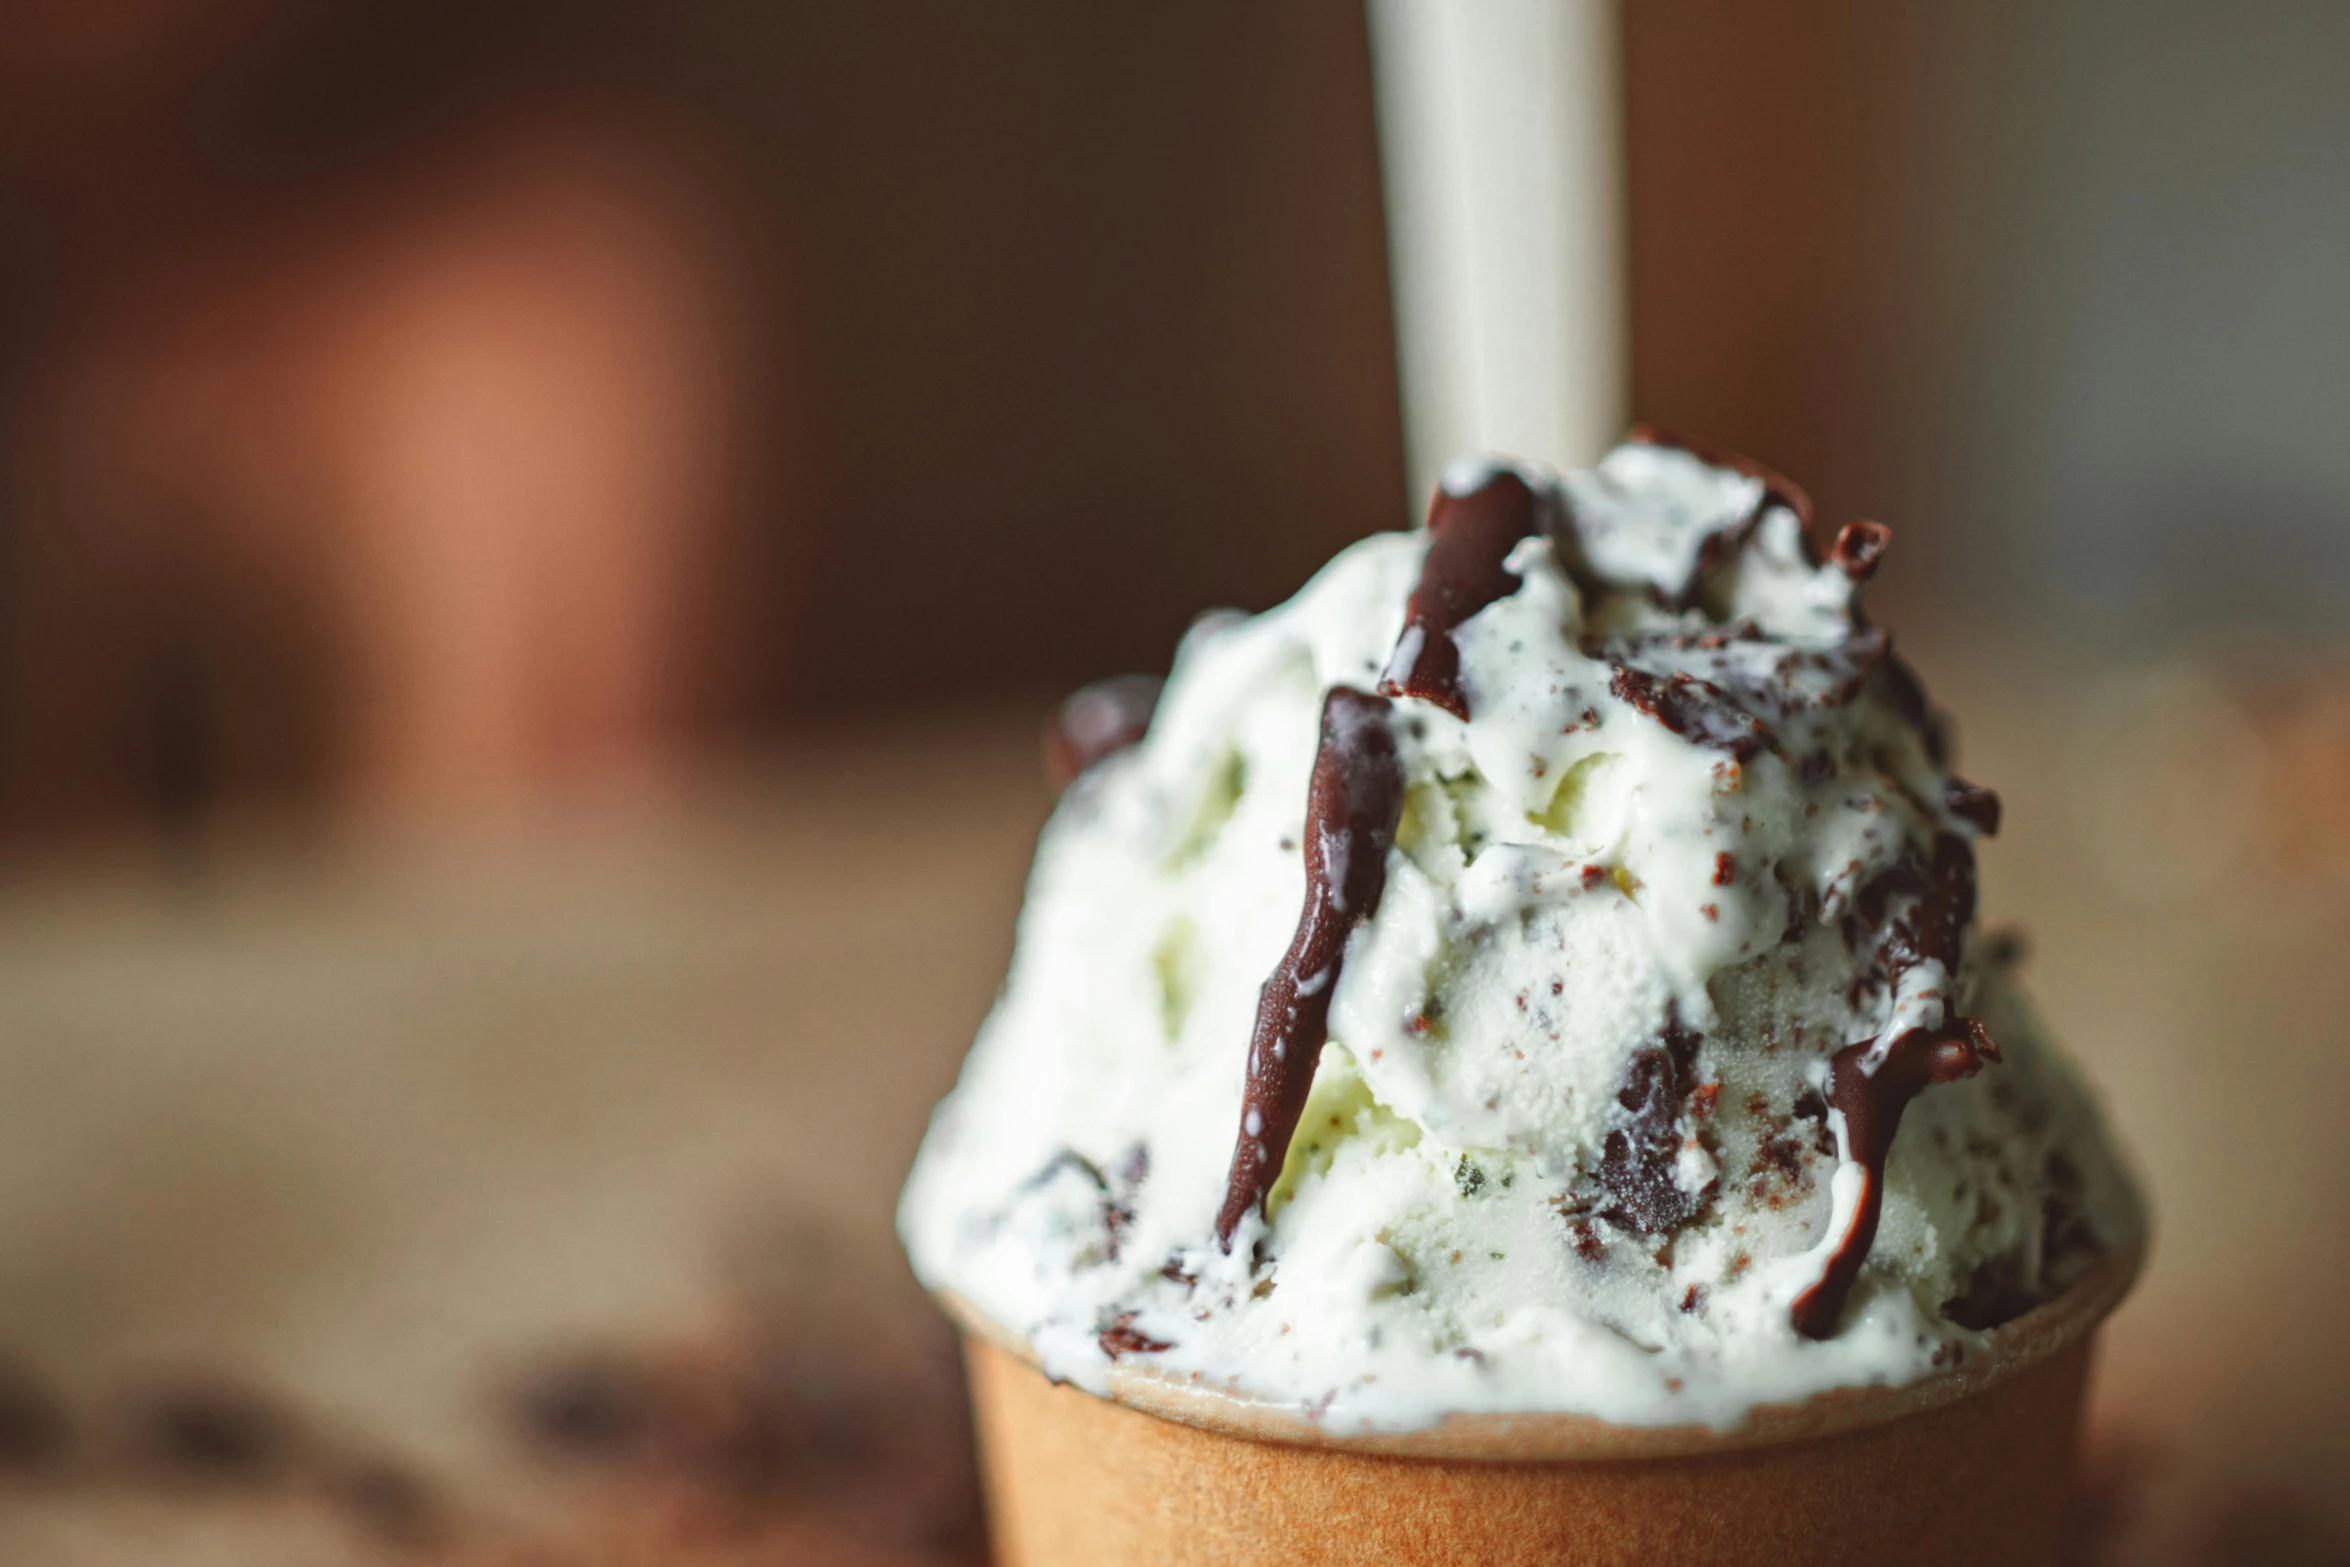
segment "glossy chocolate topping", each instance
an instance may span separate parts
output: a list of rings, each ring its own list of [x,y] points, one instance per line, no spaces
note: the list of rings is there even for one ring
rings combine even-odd
[[[1386,697],[1410,696],[1433,702],[1464,721],[1470,715],[1458,682],[1461,658],[1451,633],[1463,622],[1492,603],[1517,591],[1521,580],[1503,565],[1514,547],[1538,527],[1537,496],[1521,477],[1504,469],[1487,473],[1473,490],[1457,494],[1440,488],[1432,503],[1428,523],[1431,539],[1418,584],[1408,602],[1405,626],[1378,691]]]
[[[1842,1145],[1845,1157],[1861,1166],[1863,1185],[1851,1218],[1820,1277],[1792,1302],[1793,1324],[1804,1336],[1820,1340],[1833,1334],[1849,1292],[1868,1256],[1881,1216],[1886,1162],[1905,1107],[1926,1087],[1971,1076],[1987,1061],[1999,1061],[1998,1049],[1979,1020],[1956,1014],[1954,995],[1945,995],[1943,1021],[1931,1027],[1912,1027],[1888,1039],[1881,1036],[1845,1047],[1832,1058],[1827,1101],[1843,1118]],[[1926,961],[1936,962],[1955,977],[1976,899],[1974,856],[1966,841],[1954,833],[1937,835],[1930,875],[1908,916],[1895,921],[1881,948],[1887,986],[1897,988],[1903,975]]]
[[[1279,1175],[1316,1070],[1347,941],[1358,922],[1375,914],[1384,890],[1387,858],[1401,810],[1404,779],[1385,699],[1338,685],[1326,697],[1308,796],[1303,848],[1307,880],[1303,909],[1290,947],[1262,988],[1249,1052],[1242,1121],[1216,1226],[1218,1240],[1227,1251],[1240,1221],[1260,1205]]]
[[[922,1280],[1020,1339],[1047,1375],[1116,1398],[1138,1374],[1215,1386],[1339,1436],[1420,1430],[1456,1414],[1561,1413],[1637,1427],[1731,1430],[1759,1410],[1845,1389],[1910,1387],[1979,1354],[1974,1335],[2061,1296],[2136,1220],[2096,1112],[2001,965],[2013,957],[1975,925],[1975,862],[1999,804],[1947,764],[1938,709],[1861,603],[1889,545],[1884,529],[1825,516],[1807,540],[1802,493],[1755,463],[1652,433],[1565,473],[1499,457],[1452,465],[1425,527],[1355,542],[1274,610],[1194,627],[1144,738],[1147,682],[1080,694],[1054,743],[1076,780],[1043,832],[1014,963],[899,1203],[899,1227]]]

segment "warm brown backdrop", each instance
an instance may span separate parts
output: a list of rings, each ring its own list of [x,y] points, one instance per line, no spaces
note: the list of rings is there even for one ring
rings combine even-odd
[[[467,1563],[478,1540],[552,1538],[542,1560],[969,1561],[977,1544],[950,1365],[887,1233],[893,1185],[1001,970],[1036,821],[1035,720],[1053,693],[1093,674],[1157,666],[1197,608],[1272,603],[1344,539],[1405,521],[1364,28],[1353,2],[965,0],[19,0],[0,19],[0,1461],[0,1556],[61,1562],[413,1560],[420,1517]],[[2084,1561],[2338,1563],[2350,1363],[2330,1326],[2350,1208],[2340,1136],[2350,772],[2350,308],[2350,9],[2324,0],[2008,0],[1924,8],[1835,0],[1630,0],[1626,30],[1636,411],[1749,450],[1898,533],[1875,603],[1964,721],[1967,770],[2004,792],[2011,826],[1984,854],[1986,912],[2034,932],[2033,987],[2143,1153],[2161,1222],[2153,1273],[2112,1334],[2084,1497]],[[520,1442],[500,1388],[584,1344],[654,1377],[676,1403],[585,1477]],[[155,1454],[153,1397],[190,1373],[279,1400],[315,1428],[281,1465]],[[409,1466],[424,1514],[343,1469],[368,1458]]]
[[[0,812],[19,839],[75,822],[190,821],[255,798],[400,814],[518,804],[548,785],[635,788],[692,756],[818,715],[1051,691],[1104,671],[1155,667],[1197,608],[1271,603],[1345,539],[1404,520],[1364,21],[1353,3],[1104,7],[1053,0],[806,5],[262,0],[21,6],[0,33]],[[1876,514],[1900,532],[1883,591],[1907,610],[2174,646],[2248,622],[2334,636],[2350,596],[2350,468],[2337,366],[2350,354],[2350,108],[2328,69],[2350,55],[2345,12],[2302,0],[1891,8],[1844,0],[1633,0],[1626,24],[1635,410],[1762,455],[1811,486],[1829,518]]]

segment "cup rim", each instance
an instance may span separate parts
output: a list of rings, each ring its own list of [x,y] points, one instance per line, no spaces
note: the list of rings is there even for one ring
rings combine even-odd
[[[1874,1426],[1971,1398],[2084,1340],[2125,1298],[2141,1273],[2148,1248],[2142,1210],[2130,1215],[2123,1235],[2064,1293],[1989,1331],[1987,1344],[1957,1367],[1902,1386],[1856,1386],[1831,1389],[1794,1402],[1760,1405],[1728,1429],[1701,1424],[1622,1426],[1585,1414],[1551,1411],[1452,1413],[1426,1426],[1401,1431],[1333,1432],[1287,1404],[1123,1360],[1110,1367],[1108,1401],[1163,1419],[1247,1440],[1404,1458],[1489,1462],[1551,1462],[1684,1457],[1816,1439]],[[1041,1371],[1037,1354],[1025,1336],[996,1324],[954,1291],[942,1288],[932,1293],[960,1330]]]

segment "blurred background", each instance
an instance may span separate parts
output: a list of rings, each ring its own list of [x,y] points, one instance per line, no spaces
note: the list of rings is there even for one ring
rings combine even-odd
[[[1070,685],[1163,662],[1199,608],[1273,604],[1348,539],[1408,522],[1369,48],[1360,7],[700,0],[23,0],[0,13],[0,1338],[0,1545],[7,1560],[973,1560],[980,1548],[952,1359],[889,1241],[894,1185],[1000,974],[1030,839],[1048,804],[1036,726]],[[1826,518],[1883,517],[1898,539],[1876,591],[2013,824],[1985,858],[1987,909],[2033,932],[2035,985],[2142,1153],[2163,1222],[2154,1274],[2114,1328],[2081,1505],[2083,1561],[2350,1561],[2350,1352],[2327,1324],[2350,1279],[2350,1160],[2329,1117],[2350,1087],[2350,391],[2350,10],[2321,0],[2064,0],[1925,8],[1830,0],[1629,0],[1624,33],[1634,413],[1752,453],[1805,483]]]

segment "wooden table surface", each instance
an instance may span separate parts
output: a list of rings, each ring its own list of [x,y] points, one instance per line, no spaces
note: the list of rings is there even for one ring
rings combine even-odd
[[[158,1478],[137,1424],[157,1389],[203,1379],[258,1388],[348,1449],[400,1455],[463,1524],[433,1537],[448,1553],[500,1560],[660,1560],[580,1544],[615,1538],[597,1486],[526,1452],[501,1396],[572,1346],[727,1342],[751,1302],[777,1299],[906,1343],[932,1331],[888,1233],[898,1179],[1002,971],[1031,838],[1047,806],[1029,711],[813,735],[654,814],[581,811],[516,829],[357,842],[235,836],[172,868],[120,849],[22,867],[0,887],[0,1347],[64,1405],[72,1431],[56,1455],[0,1482],[0,1561],[388,1561],[420,1543],[354,1526],[307,1491]],[[2295,785],[2214,761],[2257,717],[2203,711],[2210,681],[2194,667],[2053,692],[2025,652],[1955,642],[1921,659],[1964,725],[1966,771],[2004,793],[2009,830],[1984,856],[1986,914],[2032,933],[2031,983],[2138,1151],[2159,1215],[2153,1271],[2111,1330],[2094,1409],[2098,1493],[2129,1561],[2297,1560],[2350,1539],[2350,1349],[2335,1322],[2350,1286],[2350,1147],[2336,1122],[2350,1106],[2350,872],[2329,853],[2242,827]],[[968,1550],[830,1530],[821,1511],[777,1514],[707,1559],[912,1561]],[[498,1556],[487,1540],[536,1540],[543,1555]]]

